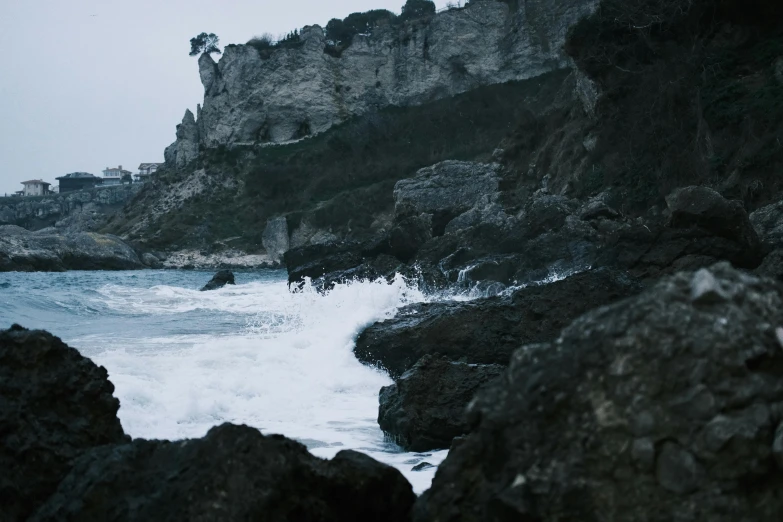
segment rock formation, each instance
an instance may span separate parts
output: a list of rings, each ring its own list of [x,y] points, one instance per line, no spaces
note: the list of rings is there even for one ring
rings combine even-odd
[[[201,291],[206,291],[218,289],[223,287],[228,284],[233,285],[235,284],[235,278],[233,272],[226,270],[222,270],[217,272],[205,286],[201,288]]]
[[[29,331],[15,324],[10,330],[0,330],[0,470],[0,519],[7,521],[23,520],[55,490],[59,482],[71,469],[73,459],[88,449],[103,445],[127,442],[117,415],[119,401],[113,397],[114,386],[107,380],[107,371],[81,356],[78,351],[65,345],[60,339],[42,331]]]
[[[0,271],[54,271],[77,270],[119,270],[138,269],[144,267],[134,249],[117,237],[88,232],[74,233],[62,233],[58,230],[49,228],[34,232],[12,225],[0,226]]]
[[[480,388],[503,373],[504,366],[454,362],[438,356],[425,355],[415,365],[396,380],[394,384],[381,389],[379,396],[379,410],[378,421],[380,428],[398,444],[408,450],[420,452],[450,447],[453,438],[466,434],[470,429],[465,416],[466,407]]]
[[[587,313],[567,327],[556,341],[519,348],[505,375],[477,397],[467,412],[474,431],[453,450],[437,472],[432,488],[418,500],[415,521],[537,520],[693,521],[778,520],[783,504],[778,490],[782,480],[783,392],[783,285],[720,265],[667,277],[643,294]]]

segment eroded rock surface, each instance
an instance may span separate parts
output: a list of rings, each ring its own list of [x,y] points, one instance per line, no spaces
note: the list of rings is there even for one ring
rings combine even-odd
[[[75,458],[88,449],[103,445],[128,441],[117,415],[119,401],[113,396],[114,388],[104,368],[81,356],[77,350],[67,346],[58,338],[46,332],[27,330],[15,324],[11,329],[0,331],[0,471],[0,519],[4,521],[23,520],[56,489],[58,483],[69,471]]]
[[[760,279],[719,263],[711,268],[669,276],[641,295],[590,312],[573,322],[556,341],[525,346],[515,353],[507,373],[477,397],[468,414],[474,430],[440,466],[432,488],[418,500],[415,521],[603,520],[630,521],[777,521],[783,508],[780,434],[783,430],[783,286],[770,279]]]
[[[214,290],[221,288],[228,284],[233,286],[235,283],[235,277],[232,271],[226,270],[221,270],[215,274],[205,286],[201,288],[201,291],[205,291]]]

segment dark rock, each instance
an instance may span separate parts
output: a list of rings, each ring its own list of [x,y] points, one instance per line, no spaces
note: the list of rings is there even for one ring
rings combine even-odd
[[[401,446],[410,451],[425,451],[450,447],[453,438],[468,433],[469,427],[464,415],[466,406],[482,386],[500,375],[504,367],[499,365],[482,365],[452,362],[447,359],[425,354],[411,369],[407,371],[392,385],[382,388],[379,395],[379,411],[378,422],[381,429]]]
[[[70,470],[73,459],[92,447],[125,441],[126,437],[117,416],[119,401],[113,397],[114,386],[107,380],[107,372],[47,332],[33,331],[14,325],[8,330],[0,331],[0,471],[0,520],[23,520],[56,489],[58,483]]]
[[[783,511],[783,471],[776,463],[782,445],[776,441],[783,398],[783,308],[783,285],[738,271],[723,263],[696,273],[680,273],[665,279],[640,295],[590,312],[571,323],[556,341],[519,348],[505,374],[478,394],[467,411],[474,430],[441,463],[431,489],[418,500],[414,517],[417,521],[595,520],[666,522],[673,520],[727,522],[739,520],[777,521]],[[713,296],[705,300],[697,289],[713,288]]]
[[[0,226],[0,271],[52,271],[56,272],[68,270],[128,270],[145,268],[134,249],[117,237],[89,232],[62,232],[52,229],[45,229],[34,233],[13,225]]]
[[[410,261],[422,245],[432,238],[432,214],[422,214],[418,216],[410,216],[399,221],[390,232],[389,243],[389,253],[404,262]]]
[[[414,471],[422,471],[433,468],[435,466],[425,461],[418,464],[414,466],[411,470]]]
[[[697,186],[691,186],[674,190],[666,199],[670,212],[670,226],[674,228],[685,228],[696,226],[704,229],[719,237],[725,238],[736,242],[753,251],[758,251],[760,247],[760,241],[741,202],[735,200],[729,201],[725,199],[717,192],[707,187]]]
[[[76,462],[73,470],[56,492],[31,520],[120,521],[124,522],[198,520],[206,522],[230,520],[366,522],[371,520],[395,522],[409,520],[415,496],[410,485],[397,470],[354,451],[341,451],[330,462],[312,456],[304,445],[278,435],[265,436],[250,427],[225,424],[210,430],[204,438],[176,442],[136,440],[129,444],[97,449],[85,455]]]
[[[288,276],[289,284],[300,284],[307,278],[314,280],[332,272],[341,272],[359,267],[364,261],[361,244],[352,242],[338,242],[305,246],[288,250],[284,255],[284,262],[288,270]]]
[[[148,253],[143,254],[141,259],[144,264],[151,268],[156,269],[164,267],[162,263],[154,254]]]
[[[634,294],[641,291],[641,286],[623,273],[607,269],[600,269],[581,273],[547,285],[531,286],[517,290],[512,296],[500,296],[468,302],[448,302],[415,304],[402,308],[396,317],[370,326],[358,338],[354,352],[361,362],[383,368],[395,379],[411,368],[423,355],[439,353],[454,361],[463,360],[471,363],[507,365],[512,352],[525,343],[546,341],[555,338],[563,327],[588,310]]]
[[[221,288],[227,284],[234,285],[235,283],[235,278],[233,273],[229,270],[219,270],[212,278],[200,291],[206,291],[213,290]]]
[[[756,273],[763,276],[770,277],[781,280],[783,280],[783,248],[781,248],[773,251],[767,255],[761,265],[756,269]]]
[[[749,218],[764,247],[768,250],[783,248],[783,200],[779,202],[763,207],[753,212]]]

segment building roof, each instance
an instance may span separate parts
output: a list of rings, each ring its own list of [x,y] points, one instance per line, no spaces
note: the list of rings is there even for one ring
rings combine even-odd
[[[87,178],[102,179],[90,173],[84,172],[73,172],[60,177],[55,178],[58,180],[65,179]]]
[[[164,165],[164,163],[141,163],[138,168],[140,170],[146,169],[155,166],[159,167]]]
[[[25,185],[29,184],[38,183],[46,185],[51,185],[51,183],[45,182],[39,179],[37,180],[30,180],[21,182],[21,184]]]

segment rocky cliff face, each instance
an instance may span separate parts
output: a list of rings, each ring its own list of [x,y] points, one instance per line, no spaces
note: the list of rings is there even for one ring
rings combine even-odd
[[[473,1],[468,7],[444,12],[428,20],[410,22],[400,27],[384,27],[367,36],[359,35],[338,58],[325,53],[326,40],[321,26],[308,26],[301,31],[302,46],[292,49],[278,49],[264,59],[253,46],[229,45],[218,64],[208,55],[202,55],[199,62],[201,80],[205,89],[204,104],[196,121],[189,110],[177,132],[177,141],[167,150],[167,164],[180,166],[195,158],[195,142],[202,148],[288,141],[321,132],[352,117],[390,105],[409,106],[455,95],[481,86],[531,78],[568,65],[569,61],[562,49],[568,28],[595,8],[596,0],[529,0],[514,8],[504,1]]]
[[[31,230],[37,230],[53,226],[68,232],[95,231],[103,225],[108,217],[130,200],[140,191],[142,185],[134,184],[75,191],[39,198],[3,198],[0,202],[0,225],[13,225],[22,226]]]

